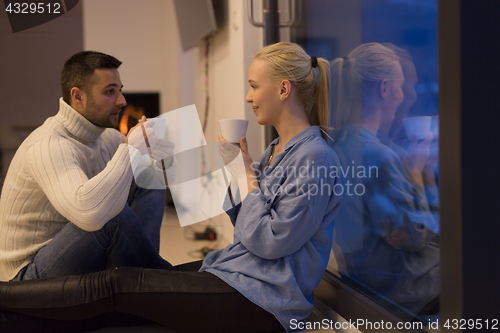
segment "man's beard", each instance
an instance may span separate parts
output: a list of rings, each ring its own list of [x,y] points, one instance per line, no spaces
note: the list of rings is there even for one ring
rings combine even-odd
[[[119,123],[119,119],[114,120],[111,116],[111,113],[116,111],[117,112],[121,110],[118,108],[113,108],[113,110],[107,110],[107,112],[100,112],[92,96],[89,97],[89,102],[84,111],[84,114],[87,115],[87,119],[95,125],[100,127],[111,128],[116,128]]]

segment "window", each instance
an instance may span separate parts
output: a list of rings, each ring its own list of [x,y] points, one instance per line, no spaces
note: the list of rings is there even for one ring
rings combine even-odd
[[[302,25],[294,30],[293,39],[304,47],[309,55],[330,60],[332,78],[331,111],[334,142],[330,143],[337,152],[342,163],[339,173],[344,180],[336,192],[344,194],[344,204],[335,222],[334,245],[328,270],[343,281],[371,298],[385,308],[406,318],[421,320],[427,323],[430,318],[437,318],[439,312],[440,242],[438,143],[439,138],[438,121],[437,0],[317,0],[302,2]]]

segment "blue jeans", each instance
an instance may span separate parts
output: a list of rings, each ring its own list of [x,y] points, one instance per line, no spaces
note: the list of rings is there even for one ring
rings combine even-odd
[[[106,223],[100,230],[93,232],[84,231],[72,223],[67,223],[55,237],[45,246],[38,251],[31,263],[22,269],[14,279],[15,281],[45,278],[68,275],[80,275],[99,271],[114,267],[127,267],[164,268],[171,267],[170,263],[163,259],[159,254],[159,241],[160,229],[163,216],[166,190],[149,190],[138,187],[133,180],[127,203],[122,211],[115,217]]]

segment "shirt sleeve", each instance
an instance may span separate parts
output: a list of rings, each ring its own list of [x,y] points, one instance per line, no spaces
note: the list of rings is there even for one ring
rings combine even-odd
[[[264,259],[277,259],[294,253],[302,247],[314,234],[319,229],[324,217],[327,213],[334,186],[338,178],[315,176],[310,172],[304,177],[290,174],[285,177],[278,186],[270,186],[265,188],[264,193],[257,189],[249,193],[247,197],[241,206],[235,225],[235,236],[250,252]],[[320,161],[317,165],[321,165]]]
[[[125,206],[129,191],[132,178],[131,164],[126,143],[120,144],[115,154],[100,173],[89,179],[83,169],[84,159],[74,148],[69,140],[50,137],[33,144],[27,151],[27,160],[29,172],[39,185],[55,209],[68,220],[84,230],[89,231],[99,230],[111,219],[117,215]]]
[[[229,186],[226,194],[224,203],[223,204],[223,209],[229,217],[232,224],[235,225],[241,206],[241,201],[239,193],[239,189],[235,194],[231,192],[231,187]],[[232,196],[233,201],[238,203],[239,204],[234,204],[231,199]]]

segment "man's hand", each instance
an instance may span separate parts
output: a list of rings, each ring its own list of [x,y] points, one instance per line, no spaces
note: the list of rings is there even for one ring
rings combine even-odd
[[[171,165],[173,159],[174,149],[174,143],[170,141],[163,139],[157,139],[155,144],[152,148],[152,155],[151,157],[157,161],[157,165],[161,168],[163,168],[161,162],[163,159],[166,169]]]
[[[154,123],[151,121],[146,121],[146,117],[144,115],[139,121],[137,125],[131,128],[125,139],[125,143],[130,145],[137,149],[142,155],[146,155],[149,151],[146,141],[146,138],[149,144],[149,147],[153,147],[156,143],[157,139],[154,133],[153,127]],[[141,127],[142,125],[144,128],[144,133]]]

